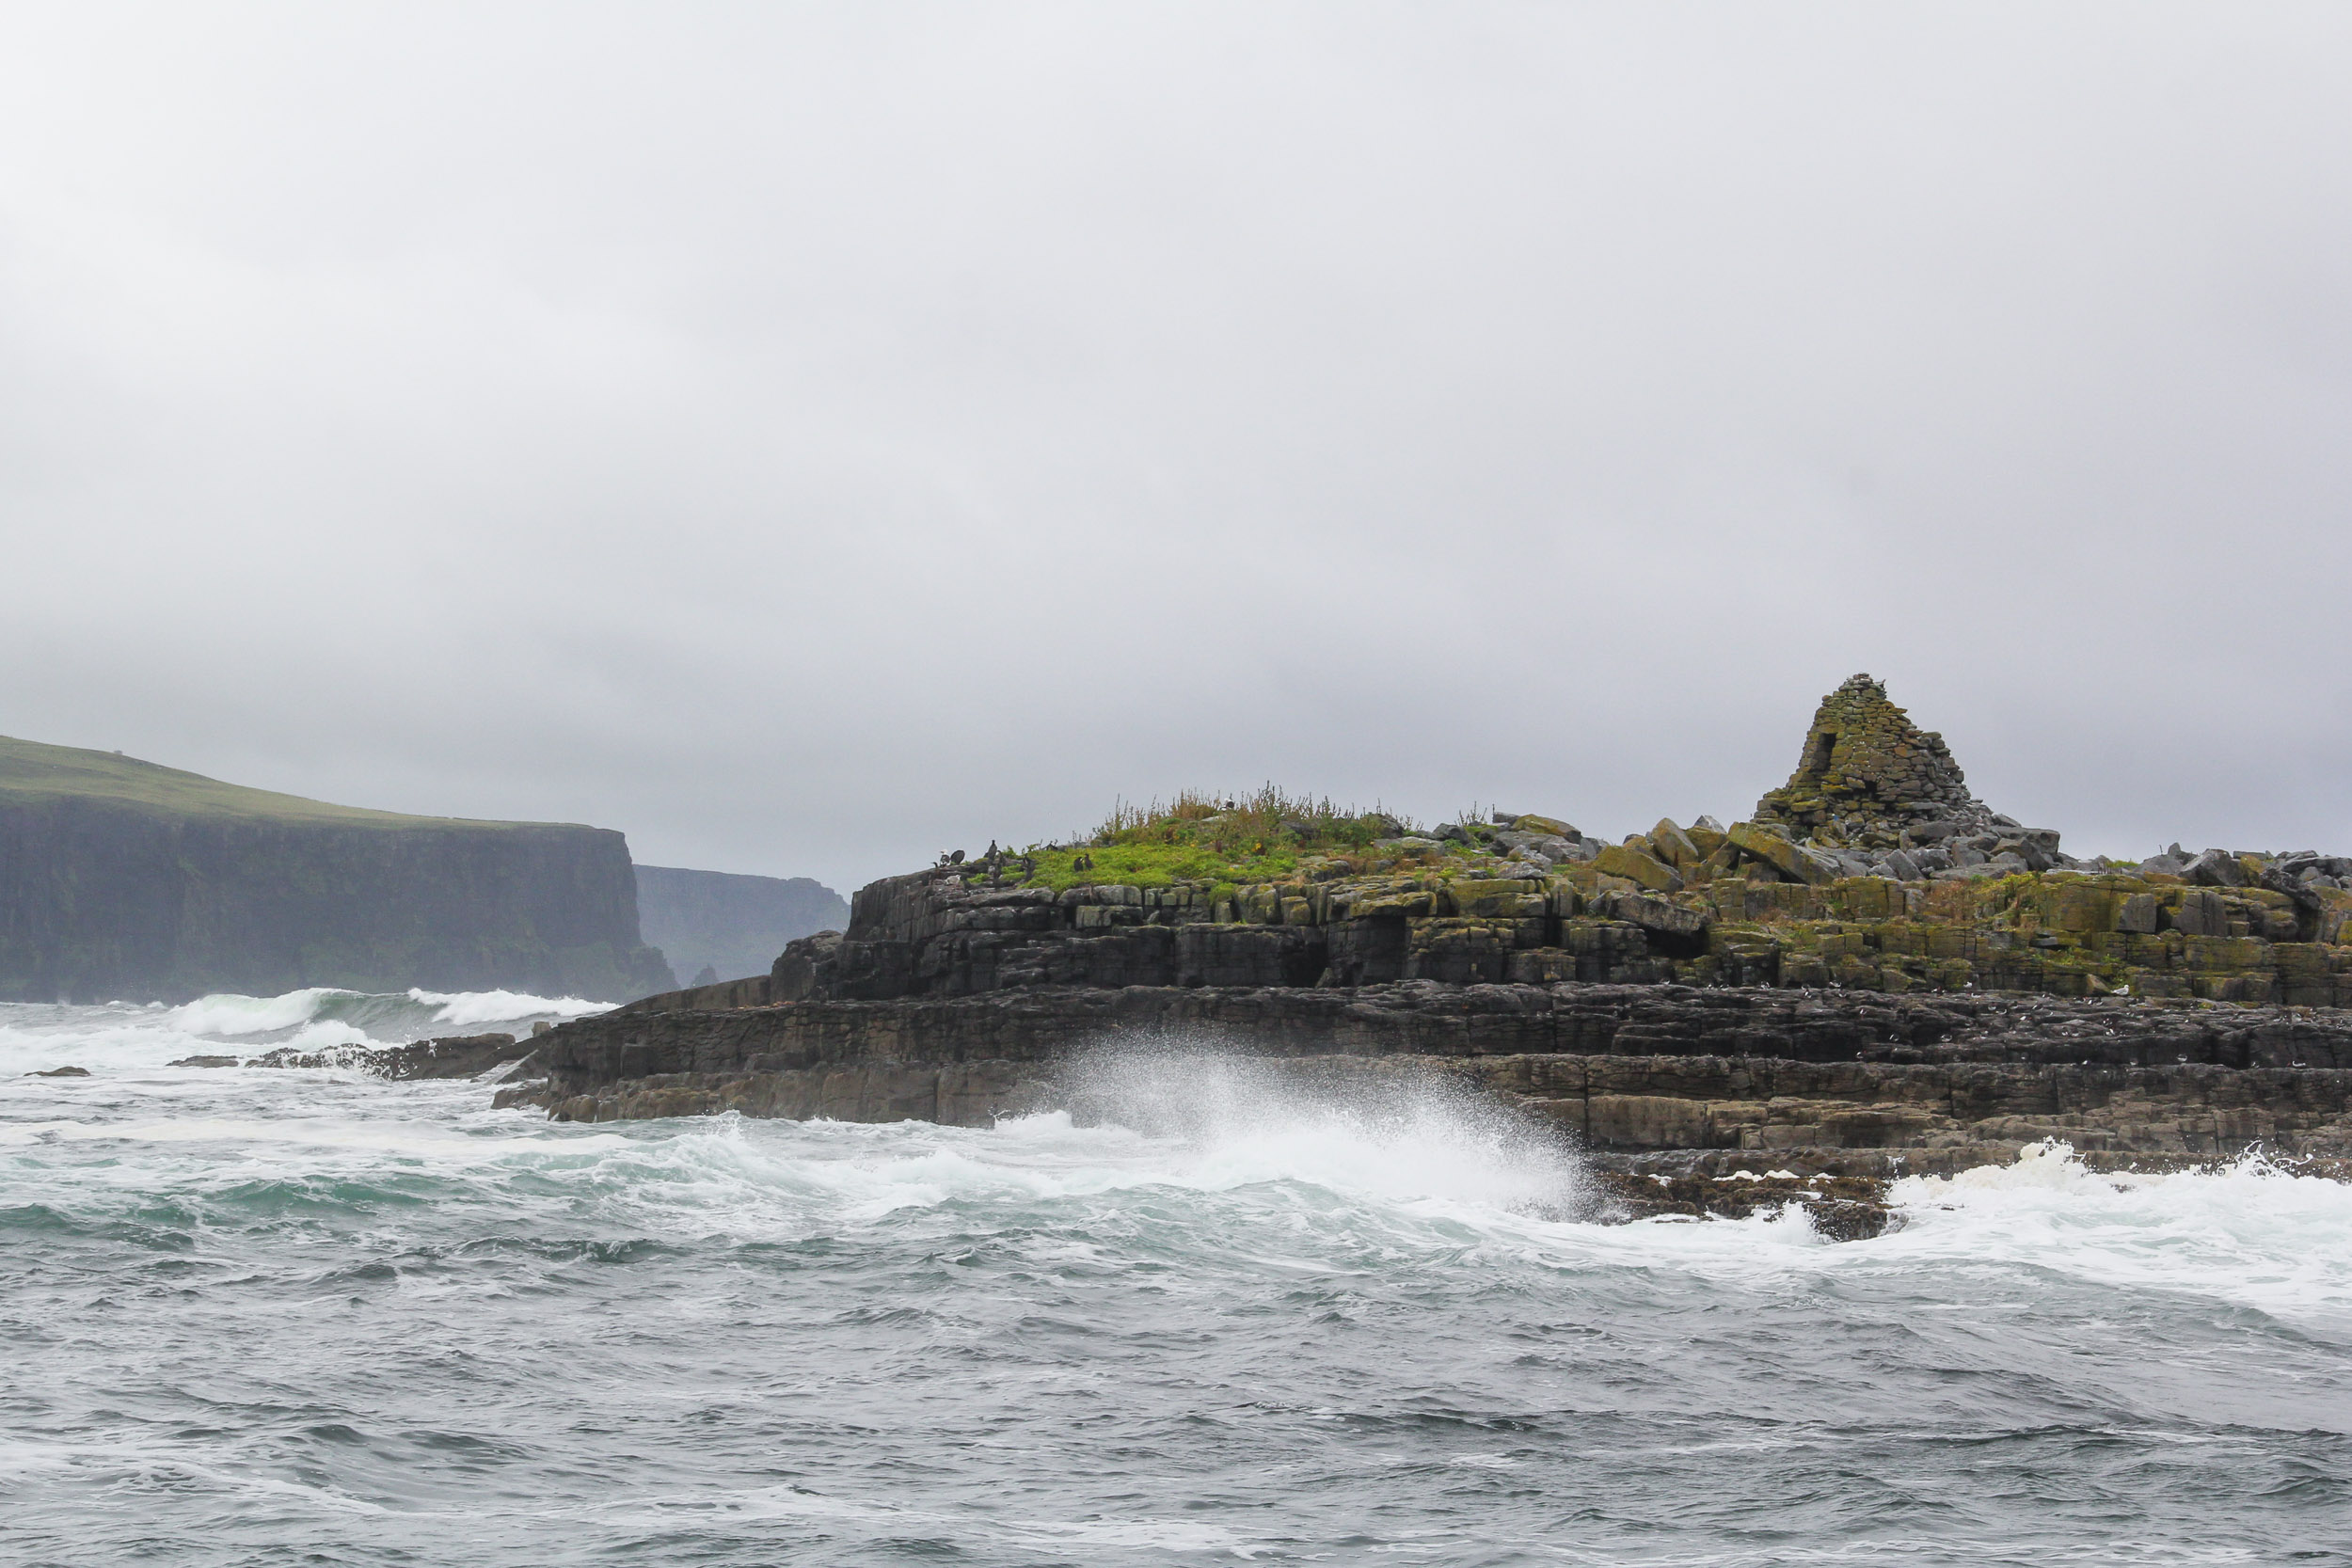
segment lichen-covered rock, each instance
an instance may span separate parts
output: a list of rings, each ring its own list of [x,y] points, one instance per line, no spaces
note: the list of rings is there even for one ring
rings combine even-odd
[[[1799,846],[1785,834],[1762,824],[1734,823],[1726,836],[1731,847],[1789,880],[1816,884],[1831,881],[1839,875],[1839,868],[1825,857]]]
[[[1668,893],[1679,891],[1684,881],[1673,867],[1644,847],[1629,844],[1604,847],[1590,864],[1598,872],[1624,879],[1651,891]]]
[[[1940,736],[1913,726],[1906,712],[1890,701],[1883,685],[1865,673],[1852,676],[1822,700],[1808,729],[1797,768],[1787,784],[1758,800],[1756,821],[1784,825],[1792,835],[1882,850],[1902,847],[1910,831],[1924,828],[1919,843],[1994,827],[2010,829],[2016,841],[2011,851],[2034,870],[2026,852],[2045,859],[2057,850],[2058,835],[2045,830],[2027,830],[1994,815],[1967,790],[1963,774]]]

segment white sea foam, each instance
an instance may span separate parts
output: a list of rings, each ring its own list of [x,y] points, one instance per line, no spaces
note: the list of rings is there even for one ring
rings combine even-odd
[[[355,1025],[337,1020],[314,1020],[302,1025],[286,1042],[287,1046],[305,1051],[315,1051],[342,1046],[367,1045],[371,1037]]]
[[[653,1203],[677,1204],[743,1235],[792,1230],[815,1209],[865,1224],[905,1211],[965,1204],[1056,1204],[1153,1188],[1212,1196],[1261,1190],[1282,1206],[1409,1216],[1424,1222],[1562,1212],[1573,1199],[1578,1167],[1568,1148],[1521,1119],[1430,1083],[1330,1095],[1307,1092],[1230,1059],[1161,1059],[1141,1069],[1096,1077],[1089,1091],[1093,1114],[1123,1117],[1084,1125],[1066,1110],[1009,1118],[987,1130],[919,1124],[763,1123],[728,1117],[640,1128],[601,1174]]]
[[[2093,1172],[2062,1141],[2029,1146],[2012,1164],[1974,1168],[1950,1178],[1910,1178],[1895,1183],[1890,1196],[1908,1218],[1904,1230],[1872,1245],[1880,1257],[1896,1259],[1958,1257],[2057,1271],[2116,1288],[2195,1293],[2295,1319],[2352,1322],[2352,1184],[2296,1173],[2292,1164],[2254,1153],[2217,1168],[2158,1174]]]
[[[294,1028],[314,1020],[323,1003],[330,998],[356,998],[364,993],[331,988],[308,988],[271,997],[257,997],[234,993],[214,993],[169,1010],[167,1017],[174,1027],[190,1036],[224,1038],[272,1033]]]
[[[896,1534],[957,1535],[977,1528],[991,1537],[1033,1551],[1059,1557],[1074,1546],[1129,1552],[1213,1553],[1248,1561],[1271,1548],[1266,1543],[1211,1523],[1157,1517],[1068,1520],[994,1517],[978,1523],[968,1513],[913,1506],[901,1502],[830,1495],[801,1486],[753,1488],[730,1494],[721,1505],[730,1514],[749,1519],[811,1521],[871,1527]],[[628,1498],[612,1504],[607,1517],[642,1528],[675,1525],[678,1510],[661,1499]],[[713,1506],[707,1499],[697,1499],[698,1512]]]
[[[548,1133],[498,1136],[467,1135],[432,1123],[352,1121],[340,1119],[188,1117],[163,1120],[103,1122],[57,1120],[0,1125],[0,1147],[24,1147],[48,1143],[117,1142],[155,1145],[211,1145],[246,1158],[295,1148],[342,1149],[434,1162],[469,1164],[552,1152],[569,1155],[606,1152],[630,1142],[616,1133]]]
[[[543,1017],[571,1019],[611,1010],[613,1004],[589,1001],[574,996],[549,998],[501,990],[476,992],[444,993],[412,988],[406,994],[413,1001],[437,1007],[434,1022],[456,1026],[470,1026]]]
[[[608,1009],[611,1005],[571,997],[550,998],[512,991],[369,993],[320,986],[266,997],[217,992],[177,1006],[119,1003],[97,1006],[0,1004],[0,1081],[59,1065],[77,1065],[98,1073],[152,1072],[183,1056],[252,1053],[284,1044],[305,1052],[344,1046],[402,1043],[439,1034],[493,1029],[518,1032],[532,1021],[573,1019]]]

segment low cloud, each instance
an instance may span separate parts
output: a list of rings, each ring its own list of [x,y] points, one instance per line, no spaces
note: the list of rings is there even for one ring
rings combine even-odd
[[[2352,206],[2344,188],[2352,18],[2339,8],[1495,7],[183,9],[75,8],[0,23],[0,536],[12,593],[0,629],[0,732],[124,751],[258,784],[399,810],[587,820],[626,830],[643,861],[861,881],[956,847],[1067,834],[1124,798],[1268,780],[1435,819],[1477,800],[1565,815],[1594,833],[1746,808],[1786,774],[1818,696],[1865,668],[1948,741],[1986,799],[2090,850],[2150,852],[2162,841],[2347,848],[2347,674],[2330,613],[2351,586]]]

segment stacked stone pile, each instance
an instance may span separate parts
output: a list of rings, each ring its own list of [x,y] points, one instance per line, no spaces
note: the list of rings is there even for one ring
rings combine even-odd
[[[1939,735],[1921,731],[1888,699],[1883,685],[1860,673],[1823,699],[1808,729],[1797,769],[1787,784],[1759,800],[1756,820],[1785,825],[1796,836],[1881,850],[1910,847],[1914,828],[1929,830],[1926,842],[1990,829],[1999,821],[1968,790],[1962,771]]]

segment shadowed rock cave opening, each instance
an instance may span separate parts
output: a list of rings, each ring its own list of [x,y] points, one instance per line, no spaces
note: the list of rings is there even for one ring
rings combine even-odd
[[[1708,952],[1708,935],[1703,928],[1686,934],[1655,930],[1644,932],[1647,951],[1654,956],[1681,960],[1694,959]]]

